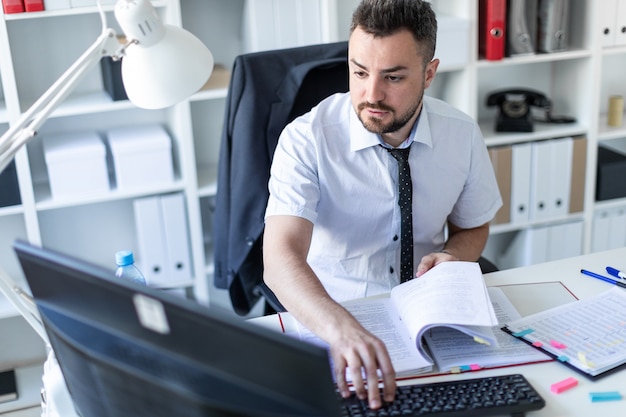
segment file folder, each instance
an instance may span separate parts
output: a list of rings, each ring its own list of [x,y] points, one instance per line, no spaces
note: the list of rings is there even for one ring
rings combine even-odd
[[[548,53],[567,50],[568,46],[569,30],[569,0],[539,0],[538,19],[538,32],[537,47],[538,51]]]
[[[148,285],[156,287],[167,286],[168,281],[167,254],[167,249],[165,245],[166,240],[162,220],[159,196],[136,199],[133,203],[139,252],[137,258],[137,262],[147,281]]]
[[[506,224],[511,222],[511,176],[512,172],[511,168],[512,156],[512,150],[511,146],[489,148],[489,155],[493,166],[496,179],[500,192],[503,204],[495,216],[491,224]]]
[[[43,0],[23,0],[24,4],[24,7],[26,12],[30,12],[43,11],[44,9],[44,4]]]
[[[160,197],[162,224],[164,228],[164,240],[167,252],[167,261],[168,281],[171,283],[179,283],[192,279],[190,248],[185,203],[182,193],[176,193],[176,194],[164,195]]]
[[[545,141],[533,142],[531,146],[531,165],[530,206],[529,220],[536,220],[545,219],[550,217],[551,195],[551,178],[552,172],[551,167],[552,159],[551,155],[552,145],[550,140],[543,140]]]
[[[529,211],[531,179],[531,143],[520,143],[512,146],[512,156],[511,167],[512,171],[511,190],[511,224],[529,222]]]
[[[576,213],[584,211],[584,203],[586,172],[587,146],[587,140],[585,136],[574,137],[572,148],[572,153],[571,164],[572,168],[571,172],[570,193],[569,213]]]
[[[617,20],[618,0],[604,0],[602,3],[602,7],[598,8],[599,20],[599,29],[601,36],[601,43],[603,47],[607,47],[614,46],[616,42],[617,30]]]
[[[548,216],[553,217],[563,217],[567,215],[569,211],[570,201],[570,194],[572,178],[573,144],[573,139],[570,137],[556,139],[550,140],[550,178],[550,189],[548,207]]]
[[[505,49],[506,20],[507,6],[507,0],[479,0],[479,55],[487,60],[500,60],[504,57]]]
[[[3,8],[4,13],[7,14],[20,13],[25,11],[23,0],[2,0]]]
[[[618,0],[616,17],[617,15],[616,23],[614,28],[615,38],[615,44],[621,46],[626,45],[626,0]]]
[[[554,225],[549,227],[548,261],[562,259],[582,255],[583,225],[582,220]]]
[[[609,211],[596,212],[594,217],[591,247],[592,252],[597,252],[611,249],[609,245],[609,236],[611,229],[611,215]]]
[[[537,0],[509,0],[507,7],[506,55],[510,56],[534,54],[536,51],[537,11]]]

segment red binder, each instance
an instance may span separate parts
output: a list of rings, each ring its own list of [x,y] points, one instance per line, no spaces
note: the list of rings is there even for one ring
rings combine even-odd
[[[507,0],[479,0],[479,56],[488,60],[500,60],[504,57],[505,49],[506,11]]]
[[[5,14],[20,13],[25,11],[23,1],[21,0],[2,0],[3,8]]]
[[[24,1],[24,5],[26,12],[44,11],[44,1],[42,0],[22,0]]]

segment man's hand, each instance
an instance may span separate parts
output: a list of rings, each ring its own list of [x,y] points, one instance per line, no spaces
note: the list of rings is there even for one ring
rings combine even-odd
[[[441,251],[428,254],[423,257],[420,262],[417,269],[416,276],[418,277],[422,275],[429,270],[435,266],[443,262],[452,261],[457,261],[460,259],[448,252]]]
[[[395,373],[389,355],[383,342],[364,329],[355,321],[340,329],[333,336],[336,340],[329,340],[331,355],[333,360],[335,377],[339,391],[344,398],[351,396],[346,377],[347,372],[354,386],[356,395],[361,399],[368,399],[370,409],[379,409],[382,405],[382,401],[390,402],[394,400],[396,386]],[[378,381],[379,377],[379,369],[383,383],[383,398],[381,399]]]

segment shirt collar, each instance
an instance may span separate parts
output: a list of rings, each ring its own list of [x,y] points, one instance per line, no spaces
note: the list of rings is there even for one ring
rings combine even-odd
[[[379,135],[368,131],[362,124],[358,117],[354,108],[350,105],[350,131],[351,151],[358,151],[370,147],[384,144]],[[427,108],[426,97],[424,97],[423,105],[418,118],[412,129],[408,139],[399,148],[409,147],[411,143],[416,142],[422,143],[432,148],[432,141]]]

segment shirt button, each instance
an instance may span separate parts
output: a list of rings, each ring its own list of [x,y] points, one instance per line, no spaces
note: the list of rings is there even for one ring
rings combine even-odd
[[[393,238],[393,241],[397,241],[399,237],[397,236],[399,235],[395,235]]]
[[[390,266],[389,271],[392,275],[394,273],[394,269],[395,268],[391,267]]]

